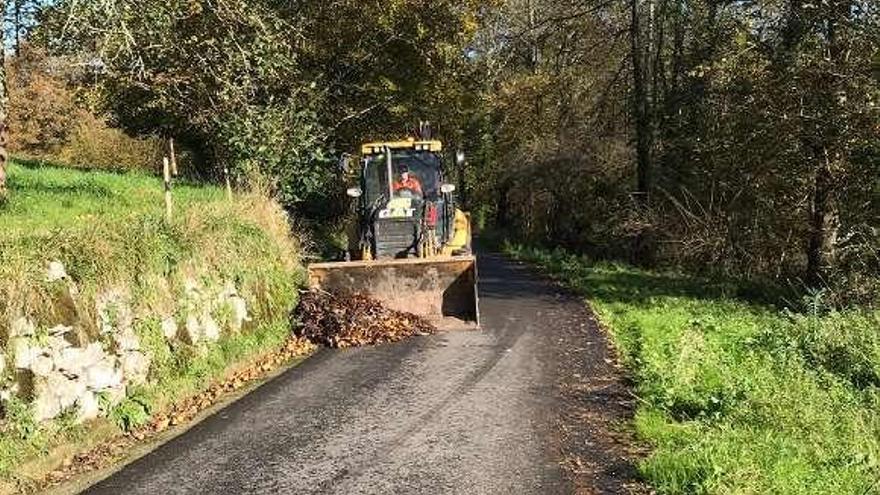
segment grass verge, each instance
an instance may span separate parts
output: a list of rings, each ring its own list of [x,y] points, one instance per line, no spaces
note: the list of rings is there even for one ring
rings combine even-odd
[[[221,188],[182,184],[174,188],[175,216],[170,223],[164,219],[163,182],[143,173],[121,174],[13,164],[9,170],[9,199],[0,209],[0,344],[8,346],[12,322],[25,316],[42,329],[63,325],[74,328],[72,339],[80,345],[108,338],[102,335],[100,301],[109,294],[125,302],[131,311],[134,329],[151,360],[148,381],[128,388],[125,400],[109,409],[108,419],[121,430],[136,428],[178,401],[204,390],[230,367],[284,345],[290,333],[288,318],[304,279],[299,246],[291,236],[287,216],[276,203],[258,194],[241,194],[229,202]],[[28,484],[17,470],[23,463],[45,455],[59,445],[87,439],[94,425],[78,425],[72,411],[52,421],[37,424],[27,400],[4,400],[0,430],[0,478],[22,486]],[[190,317],[208,314],[222,330],[220,341],[192,343],[166,338],[162,321],[174,320],[183,329]],[[230,308],[210,303],[231,284],[246,302],[251,322],[233,330]],[[76,291],[46,279],[46,267],[53,261],[62,262]],[[0,384],[5,390],[16,381],[15,370],[7,365]]]
[[[662,494],[880,494],[880,314],[861,311],[837,312],[823,309],[817,300],[808,314],[798,314],[742,299],[736,286],[667,273],[654,273],[609,263],[595,263],[573,254],[508,245],[505,250],[516,258],[538,264],[573,289],[586,296],[609,331],[623,361],[634,375],[640,404],[635,422],[639,436],[653,447],[653,453],[639,466],[643,476]]]

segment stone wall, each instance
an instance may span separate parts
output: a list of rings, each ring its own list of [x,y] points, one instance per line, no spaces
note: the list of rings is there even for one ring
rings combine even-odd
[[[183,293],[168,314],[160,315],[136,308],[128,291],[122,287],[109,289],[95,296],[93,311],[83,311],[83,296],[60,262],[51,262],[46,270],[46,283],[52,285],[58,322],[52,325],[39,325],[28,315],[21,315],[11,322],[5,352],[0,354],[0,374],[3,378],[0,399],[5,402],[15,398],[31,405],[36,421],[48,421],[70,411],[80,423],[106,415],[130,393],[132,388],[152,380],[150,350],[144,348],[137,330],[141,322],[150,319],[160,320],[165,343],[173,349],[189,346],[201,347],[214,345],[225,335],[241,332],[249,321],[248,304],[231,282],[215,284],[189,279],[185,281]]]

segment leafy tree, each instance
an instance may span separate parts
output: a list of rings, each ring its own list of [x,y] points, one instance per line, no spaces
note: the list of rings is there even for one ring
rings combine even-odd
[[[298,1],[286,3],[244,0],[147,2],[128,0],[102,0],[95,2],[61,0],[45,16],[41,39],[57,52],[89,54],[101,68],[102,101],[120,124],[133,132],[172,135],[202,158],[202,170],[209,174],[222,164],[229,164],[241,173],[256,168],[274,179],[284,202],[299,209],[319,210],[342,184],[331,156],[369,138],[403,133],[416,121],[430,117],[433,110],[447,108],[449,101],[436,98],[436,88],[447,86],[450,72],[464,56],[464,43],[475,28],[475,12],[480,2],[398,0],[383,3]]]
[[[63,77],[52,73],[49,67],[52,63],[41,50],[24,45],[17,55],[10,56],[7,65],[8,88],[10,99],[8,122],[10,133],[9,147],[12,152],[31,156],[56,154],[68,140],[71,132],[76,126],[81,117],[82,110],[76,105],[76,93],[68,88]]]
[[[867,270],[878,278],[876,223],[880,209],[877,192],[878,108],[877,52],[880,47],[877,2],[833,0],[817,3],[764,0],[753,2],[718,2],[706,0],[636,0],[624,2],[516,0],[508,2],[485,23],[478,38],[476,61],[487,68],[485,119],[480,168],[490,180],[479,195],[495,213],[498,222],[534,240],[642,262],[665,262],[747,276],[801,280],[813,288],[850,284],[842,293],[866,292],[854,286],[856,272]]]

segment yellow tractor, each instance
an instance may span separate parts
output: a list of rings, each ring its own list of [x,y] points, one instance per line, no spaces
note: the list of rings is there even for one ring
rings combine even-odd
[[[479,323],[476,259],[472,253],[470,217],[456,206],[454,185],[445,180],[442,142],[434,140],[408,140],[371,143],[362,145],[358,185],[347,190],[348,196],[357,202],[356,222],[349,230],[349,261],[312,264],[309,269],[311,287],[332,292],[364,293],[382,302],[389,308],[424,316],[441,326],[462,322]]]

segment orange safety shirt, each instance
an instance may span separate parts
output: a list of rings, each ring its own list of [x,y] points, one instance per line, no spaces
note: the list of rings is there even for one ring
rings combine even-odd
[[[393,188],[395,192],[400,191],[398,190],[406,189],[422,194],[422,188],[420,182],[414,177],[410,176],[405,180],[399,180],[394,183]]]

